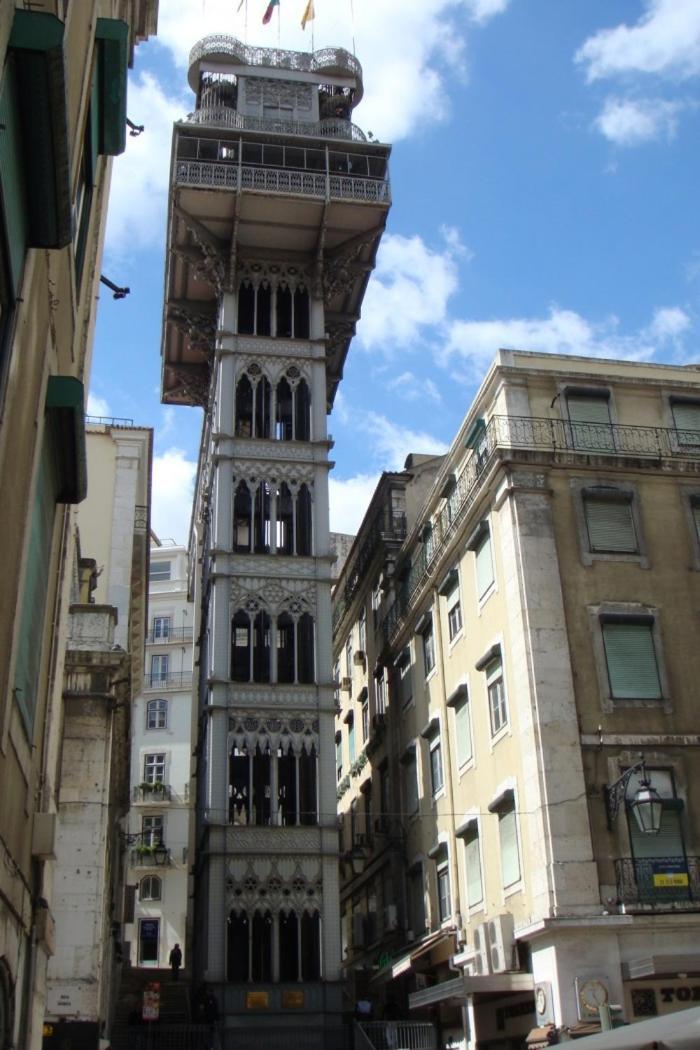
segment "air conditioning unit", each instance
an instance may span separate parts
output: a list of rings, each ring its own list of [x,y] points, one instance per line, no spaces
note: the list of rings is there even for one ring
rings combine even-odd
[[[513,968],[514,926],[514,920],[512,914],[504,913],[487,922],[490,950],[491,972],[496,973],[504,972]]]
[[[398,925],[398,919],[397,906],[393,904],[385,906],[384,911],[384,927],[385,931],[392,931],[397,929]]]
[[[475,954],[473,964],[473,974],[483,976],[490,974],[490,960],[487,924],[483,923],[475,927],[473,933],[473,946]]]
[[[355,665],[360,666],[364,666],[366,659],[366,653],[362,650],[356,650],[353,655],[353,661]]]
[[[352,686],[352,679],[348,677],[341,678],[340,686],[341,690],[347,692],[351,692]]]
[[[365,946],[365,940],[366,918],[365,914],[357,912],[353,914],[353,948],[361,948]]]

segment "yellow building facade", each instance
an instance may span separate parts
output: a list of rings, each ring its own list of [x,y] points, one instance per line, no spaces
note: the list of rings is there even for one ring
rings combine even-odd
[[[393,564],[362,583],[363,598],[336,617],[335,651],[340,655],[361,618],[375,614],[377,664],[344,694],[337,723],[342,752],[359,703],[363,728],[349,777],[338,804],[352,833],[343,892],[348,907],[347,966],[364,981],[363,994],[440,1028],[449,1044],[500,1050],[588,1030],[616,1014],[631,1022],[688,1005],[700,984],[700,957],[695,953],[700,897],[697,855],[700,799],[692,774],[700,745],[695,700],[700,507],[700,376],[696,369],[499,351],[437,475],[433,487]],[[365,910],[376,857],[389,841],[407,875],[384,891],[382,916],[371,922],[353,917]],[[355,553],[351,551],[336,591],[336,609],[348,591]],[[382,704],[382,743],[375,749],[371,728]]]

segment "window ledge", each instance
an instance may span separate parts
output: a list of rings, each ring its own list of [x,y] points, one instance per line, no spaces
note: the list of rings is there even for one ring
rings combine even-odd
[[[504,887],[503,890],[504,899],[507,899],[514,895],[523,891],[523,882],[522,878],[517,882],[508,887]]]
[[[494,594],[496,593],[497,589],[495,579],[487,590],[477,599],[477,609],[480,614],[483,608]]]
[[[621,712],[631,708],[652,709],[660,710],[664,713],[671,713],[673,709],[672,699],[665,697],[654,699],[615,698],[608,696],[604,697],[601,705],[603,712],[612,714]]]
[[[458,766],[458,775],[460,778],[468,772],[473,769],[475,765],[474,756],[468,759],[462,764]]]
[[[511,729],[509,721],[495,733],[491,736],[490,745],[491,750],[504,738],[511,735]]]
[[[461,629],[449,640],[448,645],[448,650],[451,651],[455,646],[462,638],[464,636],[464,632],[463,628],[459,628]]]

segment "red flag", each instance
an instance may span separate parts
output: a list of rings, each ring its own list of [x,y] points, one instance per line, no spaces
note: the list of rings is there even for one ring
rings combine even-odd
[[[270,0],[263,16],[262,23],[264,24],[268,24],[272,17],[273,11],[275,7],[279,6],[279,0]]]

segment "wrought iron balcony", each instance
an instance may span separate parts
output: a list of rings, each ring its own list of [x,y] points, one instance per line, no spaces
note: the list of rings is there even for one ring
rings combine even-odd
[[[141,802],[149,804],[156,804],[165,801],[170,801],[171,797],[171,788],[169,784],[165,784],[161,782],[145,782],[134,786],[132,790],[132,801],[137,803]]]
[[[171,851],[161,843],[150,846],[144,843],[140,843],[131,850],[130,859],[130,863],[131,867],[163,867],[170,865],[170,857]]]
[[[160,627],[149,631],[147,637],[147,642],[155,644],[166,644],[188,642],[192,640],[194,630],[190,627],[183,627],[179,628],[171,627]]]
[[[476,446],[439,513],[432,520],[430,533],[419,549],[394,603],[381,623],[385,641],[391,640],[405,616],[417,599],[446,546],[470,509],[493,462],[519,452],[532,453],[536,459],[550,461],[564,455],[566,463],[576,464],[580,456],[584,462],[605,457],[623,457],[634,460],[634,467],[655,466],[664,461],[700,461],[700,431],[656,427],[583,422],[522,416],[492,416],[479,436]]]
[[[685,857],[623,858],[615,861],[618,902],[627,905],[653,905],[658,907],[693,902],[700,908],[700,857]]]
[[[240,166],[234,162],[224,161],[195,161],[177,160],[175,168],[174,181],[177,186],[184,187],[220,189],[239,192],[243,190],[305,196],[324,200],[341,199],[390,204],[389,182],[385,179],[266,167]]]
[[[333,613],[333,632],[337,628],[364,579],[368,567],[374,557],[380,543],[394,541],[397,545],[405,539],[407,532],[407,521],[405,513],[393,510],[384,504],[379,509],[368,530],[363,534],[361,542],[350,563],[344,570],[345,583],[342,590],[335,598]]]
[[[334,118],[326,118],[319,121],[295,121],[255,117],[243,114],[227,105],[201,107],[188,115],[187,123],[219,128],[308,137],[319,137],[360,142],[366,142],[367,138],[363,131],[349,120]]]
[[[258,66],[307,72],[319,72],[330,70],[354,76],[361,82],[362,76],[362,68],[358,60],[345,49],[329,47],[312,52],[300,52],[287,50],[249,46],[229,35],[219,34],[212,34],[199,41],[190,51],[189,60],[190,69],[202,60],[226,57],[243,66]]]
[[[174,688],[185,688],[191,686],[192,682],[192,672],[177,672],[167,673],[157,672],[146,674],[144,676],[143,688],[148,690]]]

